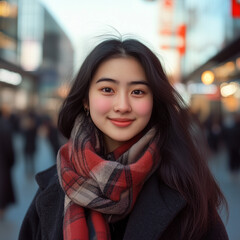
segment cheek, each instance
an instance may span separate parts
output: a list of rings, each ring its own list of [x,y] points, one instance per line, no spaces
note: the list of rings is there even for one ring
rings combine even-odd
[[[152,101],[144,101],[144,102],[136,104],[134,104],[134,109],[137,114],[141,116],[145,116],[150,114],[151,116],[152,108],[153,106]]]
[[[103,114],[109,111],[110,110],[112,106],[111,102],[113,102],[109,99],[100,97],[92,97],[94,98],[90,99],[90,110],[93,114],[93,110],[95,113],[99,113]]]

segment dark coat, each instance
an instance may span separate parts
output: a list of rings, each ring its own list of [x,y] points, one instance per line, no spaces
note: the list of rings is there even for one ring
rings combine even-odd
[[[15,196],[12,181],[11,174],[11,170],[14,164],[14,151],[13,144],[12,131],[11,127],[9,123],[6,119],[0,117],[0,209],[4,209],[10,204],[15,202]]]
[[[185,200],[181,197],[179,193],[162,184],[159,185],[158,177],[154,175],[146,182],[130,215],[127,224],[123,240],[159,240],[170,224],[174,220],[178,214],[186,205]],[[55,165],[53,167],[37,175],[36,179],[39,185],[39,189],[30,207],[27,212],[20,231],[19,240],[31,239],[38,240],[42,239],[47,240],[59,240],[63,239],[62,229],[64,201],[64,194],[59,184]],[[228,239],[225,229],[220,219],[219,222],[213,226],[208,235],[209,236],[203,240],[224,240]]]

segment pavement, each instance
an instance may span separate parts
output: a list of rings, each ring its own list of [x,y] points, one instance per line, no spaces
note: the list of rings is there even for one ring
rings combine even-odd
[[[37,185],[35,181],[34,175],[25,175],[24,160],[22,152],[22,145],[23,141],[20,135],[16,135],[14,139],[16,161],[12,173],[14,188],[16,195],[17,202],[8,208],[4,219],[0,221],[0,240],[17,240],[21,224],[25,214],[37,190]],[[209,166],[227,199],[229,206],[229,217],[227,222],[225,210],[220,213],[227,230],[230,240],[240,240],[240,223],[239,219],[240,213],[240,174],[232,175],[228,170],[227,164],[228,158],[224,149],[223,149],[209,159]],[[44,136],[38,136],[37,143],[37,149],[35,157],[35,171],[38,172],[46,169],[52,165],[55,160],[51,149]]]

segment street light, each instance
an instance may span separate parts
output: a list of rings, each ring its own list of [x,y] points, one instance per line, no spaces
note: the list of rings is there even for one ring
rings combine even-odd
[[[209,85],[213,83],[214,79],[214,73],[211,71],[204,71],[201,76],[201,78],[202,82],[206,85]]]

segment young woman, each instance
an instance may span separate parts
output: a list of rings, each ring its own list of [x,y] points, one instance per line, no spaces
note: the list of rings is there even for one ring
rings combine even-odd
[[[69,94],[64,102],[59,115],[59,129],[69,141],[60,149],[57,159],[57,171],[55,166],[37,175],[36,179],[40,187],[23,221],[19,239],[114,239],[137,240],[160,239],[205,240],[209,239],[220,240],[228,239],[224,226],[218,214],[219,207],[226,202],[219,188],[213,178],[199,150],[200,146],[196,147],[192,129],[193,124],[180,97],[170,84],[156,55],[147,47],[138,41],[133,39],[122,40],[114,39],[108,39],[97,45],[87,57],[81,67]]]

